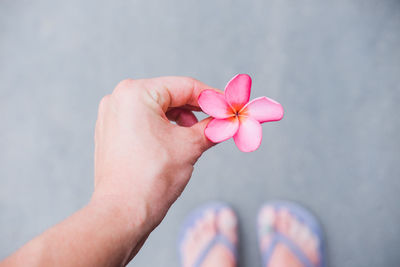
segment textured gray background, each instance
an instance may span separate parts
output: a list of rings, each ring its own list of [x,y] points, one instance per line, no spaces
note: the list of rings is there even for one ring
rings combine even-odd
[[[213,86],[223,88],[226,82],[237,73],[249,73],[253,78],[252,97],[267,95],[281,102],[287,113],[282,122],[265,124],[263,144],[257,152],[248,154],[239,152],[231,140],[214,148],[199,161],[190,184],[159,227],[153,233],[131,266],[179,266],[175,246],[181,222],[190,210],[205,201],[219,199],[231,203],[239,213],[241,225],[241,266],[260,266],[254,227],[257,209],[264,201],[279,198],[295,200],[305,205],[318,215],[326,231],[330,267],[400,266],[400,168],[399,164],[400,96],[400,1],[317,1],[263,0],[241,1],[224,0],[204,1],[84,1],[80,0],[58,1],[49,0],[37,1],[0,0],[0,258],[4,257],[35,236],[81,207],[88,201],[92,190],[93,162],[93,132],[99,100],[122,79],[171,75],[193,76]]]

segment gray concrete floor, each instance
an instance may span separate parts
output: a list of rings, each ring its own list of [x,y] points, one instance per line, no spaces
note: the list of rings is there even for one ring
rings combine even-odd
[[[197,165],[192,179],[182,196],[171,209],[164,221],[152,234],[130,266],[179,266],[175,246],[181,222],[190,210],[208,200],[221,200],[231,203],[239,214],[241,226],[241,266],[260,266],[254,226],[257,209],[265,201],[278,198],[294,200],[308,207],[320,218],[327,236],[327,250],[330,267],[400,266],[400,178],[399,153],[400,54],[400,2],[372,0],[306,1],[273,0],[231,1],[227,0],[207,1],[106,1],[54,0],[28,1],[1,0],[0,8],[0,258],[4,257],[32,238],[78,209],[88,201],[92,190],[93,164],[93,132],[98,103],[103,95],[110,92],[119,80],[129,77],[136,78],[166,75],[186,75],[195,77],[215,87],[222,87],[236,73],[249,73],[253,78],[252,97],[267,95],[281,102],[287,113],[282,122],[265,124],[263,144],[258,151],[248,154],[240,153],[231,141],[222,144],[207,152]]]

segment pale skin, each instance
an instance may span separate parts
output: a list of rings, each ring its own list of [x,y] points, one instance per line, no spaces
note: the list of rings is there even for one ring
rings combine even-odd
[[[99,104],[95,133],[95,166],[94,191],[89,203],[77,212],[32,240],[1,262],[0,266],[124,266],[136,255],[151,232],[162,220],[170,207],[183,191],[191,176],[195,163],[204,152],[214,145],[204,135],[204,130],[210,118],[198,122],[191,111],[198,110],[197,98],[202,90],[212,88],[197,80],[185,77],[160,77],[160,78],[136,80],[128,79],[119,83],[111,94],[104,97]],[[227,262],[226,266],[234,266],[233,257],[222,247],[217,247],[217,251],[210,255],[209,261]],[[172,124],[169,120],[177,122]]]

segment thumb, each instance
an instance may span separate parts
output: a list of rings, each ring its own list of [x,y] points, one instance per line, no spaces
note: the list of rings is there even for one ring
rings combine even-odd
[[[209,118],[204,119],[190,127],[191,129],[194,133],[195,137],[194,139],[196,144],[195,144],[202,154],[204,152],[216,144],[211,141],[206,137],[204,132],[209,122],[214,118],[210,117],[207,117]]]

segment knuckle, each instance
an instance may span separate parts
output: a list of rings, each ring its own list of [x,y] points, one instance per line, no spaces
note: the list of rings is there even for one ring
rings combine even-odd
[[[188,81],[192,86],[193,89],[195,90],[199,82],[200,81],[192,77],[187,77]]]
[[[138,90],[143,87],[142,82],[141,80],[140,80],[127,79],[123,80],[117,85],[112,94],[113,95],[118,99],[123,100],[128,97],[129,99],[133,99],[138,97],[142,92],[143,94],[143,90]]]
[[[120,83],[116,86],[119,87],[123,87],[127,88],[131,87],[135,84],[135,80],[130,78],[126,78],[128,79],[125,79],[119,82]]]
[[[125,79],[118,83],[118,84],[115,88],[113,92],[114,95],[118,95],[123,94],[132,90],[129,89],[132,89],[135,85],[135,81],[132,79]]]
[[[100,101],[99,106],[98,108],[99,112],[103,110],[104,110],[105,106],[108,104],[110,97],[110,95],[105,95]]]

